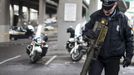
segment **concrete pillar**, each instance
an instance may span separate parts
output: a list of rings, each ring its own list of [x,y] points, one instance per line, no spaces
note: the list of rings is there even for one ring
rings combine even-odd
[[[9,0],[0,0],[0,42],[8,42],[9,40],[9,32],[8,34],[9,30],[10,19],[9,8]]]
[[[31,15],[30,17],[31,13],[29,6],[27,9],[28,9],[28,22],[30,22],[30,19]]]
[[[15,5],[11,4],[10,17],[10,25],[13,26],[14,13],[14,6]]]
[[[90,1],[89,8],[87,12],[87,16],[86,17],[88,21],[90,16],[90,15],[98,9],[98,0],[88,0]]]
[[[46,0],[39,0],[39,14],[38,23],[40,24],[44,23],[43,22],[46,18],[45,13],[46,15]]]
[[[23,24],[23,7],[20,1],[19,6],[19,12],[18,10],[19,14],[19,24],[17,25],[22,26]]]
[[[89,9],[89,14],[91,14],[97,10],[98,8],[98,0],[90,0]]]
[[[66,33],[66,29],[70,26],[73,26],[75,28],[76,25],[80,22],[81,22],[82,18],[82,0],[59,0],[58,15],[57,17],[58,21],[58,47],[56,48],[61,49],[65,49],[65,46],[66,42],[69,38],[69,34]]]

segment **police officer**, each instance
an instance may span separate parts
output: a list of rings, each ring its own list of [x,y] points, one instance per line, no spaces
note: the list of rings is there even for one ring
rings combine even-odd
[[[98,22],[103,18],[107,19],[108,21],[108,28],[109,28],[103,44],[102,46],[99,54],[97,60],[93,60],[93,62],[91,62],[91,67],[89,75],[101,75],[103,69],[104,69],[105,75],[118,75],[120,68],[120,58],[124,56],[123,66],[125,67],[130,65],[133,54],[133,47],[134,47],[132,43],[133,43],[133,34],[131,33],[131,29],[128,24],[128,19],[123,13],[118,10],[118,0],[101,0],[102,2],[102,9],[99,10],[95,12],[90,16],[90,20],[85,26],[85,30],[83,32],[83,37],[86,42],[87,40],[87,38],[93,39],[96,38],[97,33],[92,31],[92,30],[94,26],[96,21],[98,21]]]

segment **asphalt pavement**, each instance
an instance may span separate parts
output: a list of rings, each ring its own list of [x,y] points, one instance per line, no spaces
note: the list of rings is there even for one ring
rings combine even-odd
[[[49,49],[47,55],[44,57],[39,61],[35,64],[30,63],[30,61],[28,56],[25,51],[26,46],[30,43],[30,40],[28,39],[20,39],[18,40],[5,43],[0,43],[0,75],[80,75],[81,70],[84,62],[84,59],[83,59],[78,62],[73,62],[70,58],[70,57],[69,53],[65,50],[60,50],[56,49],[57,45],[57,40],[55,36],[50,36],[49,39],[48,43],[49,45]],[[134,75],[134,66],[131,66],[124,68],[122,66],[121,64],[119,75]],[[104,72],[101,74],[104,75]]]

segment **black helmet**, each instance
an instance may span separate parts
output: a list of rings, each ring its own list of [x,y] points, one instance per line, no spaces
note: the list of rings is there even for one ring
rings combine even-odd
[[[109,10],[115,5],[113,4],[119,0],[101,0],[102,2],[102,8],[106,10]]]

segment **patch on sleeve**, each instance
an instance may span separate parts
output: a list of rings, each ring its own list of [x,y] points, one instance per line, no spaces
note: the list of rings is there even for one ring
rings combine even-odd
[[[117,25],[116,29],[119,33],[119,29],[120,27],[121,26]]]

